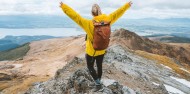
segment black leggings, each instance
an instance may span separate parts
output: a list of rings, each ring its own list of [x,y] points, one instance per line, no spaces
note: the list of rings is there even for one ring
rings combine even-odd
[[[104,54],[102,55],[97,56],[93,57],[88,55],[87,53],[85,57],[86,57],[87,64],[88,70],[89,68],[90,73],[94,80],[101,79],[102,73],[102,64],[104,56]],[[97,74],[94,68],[94,61],[96,60],[97,70]]]

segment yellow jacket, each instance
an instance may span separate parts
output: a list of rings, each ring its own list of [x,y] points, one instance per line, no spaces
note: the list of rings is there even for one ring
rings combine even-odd
[[[104,14],[97,16],[96,16],[91,20],[86,19],[82,17],[71,8],[65,4],[64,3],[61,7],[65,14],[68,16],[74,21],[82,28],[83,28],[85,32],[86,32],[88,37],[86,41],[86,53],[91,56],[96,56],[101,55],[105,53],[105,50],[97,51],[96,51],[95,55],[94,54],[95,51],[93,47],[91,42],[93,39],[94,28],[92,20],[94,20],[98,22],[99,21],[110,21],[111,23],[111,25],[119,18],[123,15],[126,10],[130,7],[129,3],[127,3],[112,13],[108,15]]]

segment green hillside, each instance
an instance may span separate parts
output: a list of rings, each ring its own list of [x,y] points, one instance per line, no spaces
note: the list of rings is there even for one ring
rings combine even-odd
[[[22,57],[25,56],[27,52],[28,52],[30,48],[29,43],[27,43],[25,44],[20,46],[14,49],[13,49],[6,51],[0,52],[0,61],[7,60],[15,60],[20,58],[20,59],[24,58]]]

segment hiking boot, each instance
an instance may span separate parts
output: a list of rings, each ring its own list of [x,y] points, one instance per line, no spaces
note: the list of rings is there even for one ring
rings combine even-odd
[[[104,88],[101,84],[101,88],[97,91],[101,92],[105,89]]]
[[[103,88],[101,84],[97,85],[95,85],[95,86],[92,90],[93,92],[102,91],[103,91]]]

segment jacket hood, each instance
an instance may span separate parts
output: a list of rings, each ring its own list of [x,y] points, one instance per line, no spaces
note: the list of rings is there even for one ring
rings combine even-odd
[[[110,22],[111,21],[109,17],[110,16],[105,15],[107,14],[101,14],[103,15],[96,16],[92,19],[95,20],[97,22],[105,21]]]

